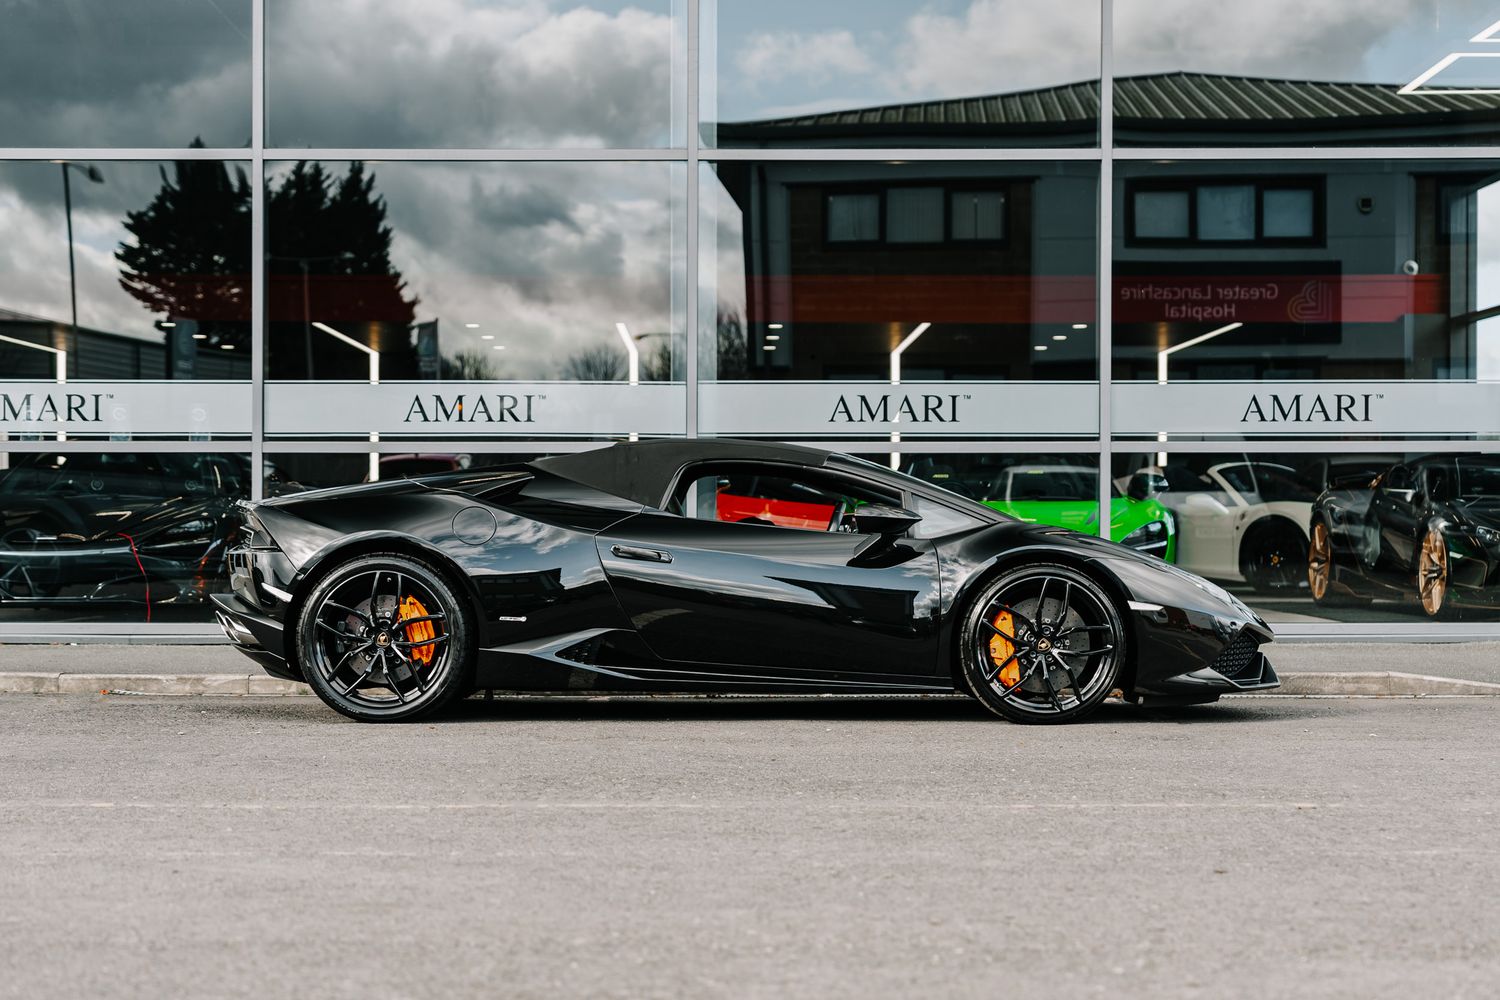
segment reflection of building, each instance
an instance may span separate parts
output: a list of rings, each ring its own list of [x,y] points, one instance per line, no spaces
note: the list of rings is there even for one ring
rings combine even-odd
[[[1116,78],[1113,130],[1118,145],[1168,147],[1186,142],[1199,146],[1322,145],[1491,145],[1500,142],[1500,94],[1444,93],[1398,94],[1399,85],[1259,78],[1181,72]],[[825,112],[763,121],[719,124],[716,137],[725,147],[846,147],[1085,146],[1097,143],[1099,104],[1097,80],[1026,91]]]
[[[720,164],[716,174],[738,213],[719,221],[724,230],[743,233],[738,259],[720,269],[720,299],[738,299],[741,270],[747,325],[745,344],[720,342],[719,372],[804,379],[884,379],[889,374],[891,352],[920,324],[931,324],[904,353],[905,379],[1093,378],[1092,335],[1075,332],[1094,323],[1093,168],[946,163],[901,166],[765,162]]]
[[[141,379],[169,379],[174,377],[173,357],[168,344],[172,330],[164,331],[162,341],[145,340],[120,334],[80,327],[75,334],[67,323],[0,309],[0,335],[66,352],[68,378],[79,380]],[[52,380],[56,372],[53,351],[38,351],[0,341],[0,370],[10,379]],[[250,358],[243,352],[196,349],[192,364],[193,377],[200,379],[247,379],[250,374]]]

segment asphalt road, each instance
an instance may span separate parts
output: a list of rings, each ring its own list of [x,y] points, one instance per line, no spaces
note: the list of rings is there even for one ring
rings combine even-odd
[[[1500,816],[1500,699],[1353,700],[1241,699],[1231,704],[1154,715],[1111,704],[1089,724],[1031,729],[989,721],[969,702],[785,702],[467,703],[441,723],[377,727],[348,723],[311,700],[13,696],[0,699],[0,997],[872,997],[891,996],[1330,997],[1493,996],[1500,973],[1500,861],[1492,841]]]

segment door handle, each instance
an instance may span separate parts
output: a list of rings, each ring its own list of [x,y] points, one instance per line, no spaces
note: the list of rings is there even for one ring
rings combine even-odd
[[[664,563],[672,563],[672,557],[669,552],[647,548],[616,544],[611,547],[611,552],[616,556],[621,558]]]

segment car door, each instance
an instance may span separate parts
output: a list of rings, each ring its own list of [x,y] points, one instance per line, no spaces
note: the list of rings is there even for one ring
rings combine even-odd
[[[647,509],[598,536],[599,556],[619,602],[648,646],[663,659],[741,673],[789,672],[854,677],[931,677],[937,672],[936,642],[939,607],[938,556],[931,540],[828,529],[841,504],[898,503],[902,499],[862,482],[806,469],[740,465],[701,467],[684,475],[667,511]]]
[[[1421,502],[1419,469],[1407,466],[1398,466],[1392,470],[1372,497],[1371,510],[1375,528],[1379,535],[1381,569],[1388,575],[1403,576],[1406,568],[1411,564],[1415,545],[1415,528],[1418,508]]]

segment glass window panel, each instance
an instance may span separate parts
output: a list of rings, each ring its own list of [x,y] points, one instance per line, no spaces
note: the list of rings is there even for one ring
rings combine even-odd
[[[68,382],[159,380],[247,380],[250,375],[250,188],[246,163],[192,160],[178,162],[0,161],[0,227],[12,252],[0,256],[0,344],[0,379],[52,381],[62,373]],[[248,434],[248,408],[240,431]],[[181,428],[191,423],[184,412]]]
[[[828,199],[827,239],[831,242],[857,242],[878,240],[880,233],[880,195],[872,193],[858,194],[831,195]]]
[[[916,146],[1081,146],[1097,144],[1100,3],[1096,0],[1060,0],[1046,5],[948,0],[924,4],[831,0],[813,4],[776,0],[703,0],[700,64],[704,144],[709,147],[822,146],[908,148]]]
[[[1357,160],[1324,161],[1242,161],[1231,164],[1121,162],[1115,166],[1120,192],[1136,192],[1136,233],[1148,213],[1141,210],[1142,188],[1180,187],[1201,191],[1199,234],[1228,240],[1248,232],[1252,188],[1264,193],[1266,240],[1306,239],[1298,246],[1217,246],[1211,241],[1169,248],[1136,244],[1122,233],[1126,213],[1117,212],[1114,260],[1114,381],[1258,383],[1419,380],[1463,381],[1444,400],[1453,413],[1477,413],[1473,421],[1450,430],[1467,434],[1500,432],[1488,408],[1466,402],[1500,371],[1500,327],[1486,317],[1500,299],[1500,160]],[[1372,402],[1371,426],[1397,433],[1417,432],[1410,419],[1395,420],[1391,396],[1384,415]],[[1326,218],[1308,227],[1287,222],[1292,205],[1303,219],[1321,204]],[[1341,436],[1362,430],[1347,419],[1328,428]],[[1262,432],[1300,429],[1268,422]],[[1249,424],[1221,430],[1240,434]]]
[[[196,143],[212,147],[248,147],[251,136],[251,0],[218,0],[212,3],[185,3],[180,0],[131,0],[127,3],[6,2],[0,44],[0,142],[10,147],[93,147],[181,148]]]
[[[314,162],[271,164],[266,175],[268,378],[366,380],[376,357],[379,381],[539,380],[663,382],[682,378],[682,166],[668,163],[404,163]]]
[[[699,357],[704,380],[890,381],[895,356],[902,382],[988,380],[1091,380],[1096,378],[1094,312],[1096,169],[1095,164],[947,162],[909,164],[797,161],[726,162],[704,167],[701,200]],[[855,232],[844,214],[834,226],[825,213],[845,211],[844,191],[853,186],[946,192],[938,210],[957,192],[1004,190],[1009,203],[1010,239],[987,244],[886,242],[877,246],[843,246],[823,236]],[[809,433],[828,418],[809,416]]]
[[[1134,196],[1134,237],[1145,239],[1187,239],[1191,236],[1189,196],[1188,191],[1137,191]]]
[[[0,623],[111,621],[133,624],[213,621],[208,595],[228,589],[223,550],[234,527],[233,504],[249,496],[252,473],[250,455],[205,451],[197,453],[105,452],[0,452]]]
[[[1255,189],[1247,185],[1229,186],[1200,186],[1197,191],[1197,237],[1201,240],[1252,240],[1255,236]]]
[[[1491,514],[1467,512],[1500,509],[1500,455],[1338,451],[1335,444],[1329,451],[1264,454],[1157,451],[1116,452],[1111,460],[1114,483],[1134,503],[1155,503],[1173,517],[1175,564],[1225,586],[1271,622],[1406,622],[1431,620],[1414,568],[1430,531],[1449,555],[1439,613],[1458,620],[1493,621],[1500,617],[1500,592],[1492,575],[1459,568],[1492,564],[1500,555],[1500,536]]]
[[[955,192],[952,196],[952,237],[957,240],[997,240],[1005,238],[1005,194],[999,191]]]
[[[1498,16],[1492,6],[1472,0],[1433,0],[1419,4],[1370,5],[1363,0],[1322,0],[1316,4],[1198,0],[1185,5],[1146,0],[1114,0],[1113,11],[1115,142],[1135,146],[1440,145],[1496,142],[1500,134],[1500,59],[1495,59],[1495,37],[1474,42]]]
[[[1267,239],[1282,238],[1312,238],[1315,234],[1315,200],[1313,191],[1298,189],[1268,189],[1263,194],[1263,234]]]
[[[897,187],[887,191],[887,240],[894,243],[913,242],[936,242],[942,240],[944,234],[943,211],[944,188],[927,188]]]
[[[684,145],[685,135],[672,115],[682,116],[684,21],[674,0],[590,0],[567,4],[545,0],[463,0],[419,4],[404,0],[267,0],[267,143],[281,147],[346,148],[499,148],[594,147],[640,148]]]

